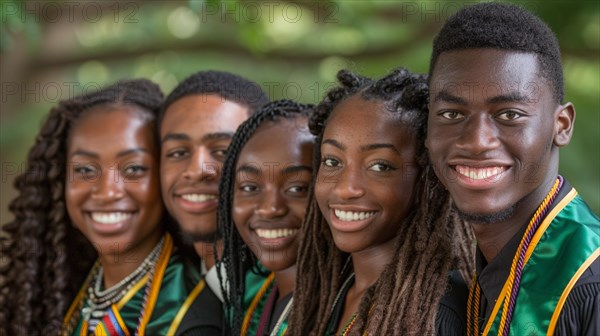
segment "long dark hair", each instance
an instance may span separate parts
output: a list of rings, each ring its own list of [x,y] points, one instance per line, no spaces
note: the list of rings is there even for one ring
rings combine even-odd
[[[97,256],[92,244],[71,224],[65,205],[66,159],[68,136],[81,117],[94,108],[105,105],[133,105],[139,107],[152,118],[156,118],[163,96],[159,87],[150,81],[141,79],[122,81],[98,91],[62,101],[51,110],[28,154],[26,171],[16,178],[14,185],[19,194],[10,204],[9,208],[15,219],[2,227],[6,236],[1,239],[2,253],[7,262],[1,269],[0,288],[0,335],[26,335],[57,334],[61,329],[63,318],[69,305]]]
[[[376,81],[342,70],[337,75],[340,86],[331,90],[316,108],[309,122],[310,131],[317,136],[314,152],[313,175],[317,174],[321,158],[320,148],[323,134],[332,111],[341,102],[349,97],[357,95],[364,99],[383,101],[390,112],[401,114],[403,122],[415,133],[417,162],[421,171],[417,187],[417,202],[414,209],[399,227],[395,245],[395,252],[391,262],[378,279],[363,295],[351,334],[386,335],[429,335],[435,332],[435,318],[440,300],[444,294],[450,269],[456,267],[464,269],[470,268],[472,255],[469,243],[470,235],[468,227],[451,212],[449,195],[437,179],[431,168],[424,142],[426,137],[428,87],[425,75],[412,74],[404,69],[399,69]],[[294,302],[290,319],[290,335],[323,335],[326,330],[333,301],[341,285],[340,274],[348,255],[336,247],[328,225],[312,195],[305,221],[301,229],[302,239],[299,252],[298,273]]]
[[[236,164],[241,150],[263,122],[291,119],[301,117],[307,118],[313,106],[301,104],[288,100],[280,100],[269,103],[260,109],[242,124],[236,132],[228,149],[228,154],[222,170],[222,176],[219,188],[218,225],[220,235],[223,239],[224,247],[222,259],[217,264],[219,276],[224,267],[227,275],[227,284],[221,279],[223,293],[229,293],[225,296],[225,305],[226,321],[231,329],[227,334],[234,335],[240,335],[244,314],[245,277],[248,271],[262,273],[258,266],[258,260],[244,242],[235,227],[232,216]]]

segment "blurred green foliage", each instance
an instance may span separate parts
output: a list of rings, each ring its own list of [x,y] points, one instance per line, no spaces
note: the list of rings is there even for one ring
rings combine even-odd
[[[390,1],[220,1],[216,0],[162,1],[1,1],[0,5],[0,54],[2,61],[2,119],[0,137],[3,162],[22,163],[44,116],[60,100],[127,77],[146,77],[158,82],[167,94],[181,79],[199,70],[214,69],[234,72],[260,83],[273,99],[288,98],[306,102],[318,102],[326,91],[333,86],[336,72],[343,67],[371,76],[380,76],[399,65],[418,72],[427,72],[433,37],[446,18],[461,6],[472,2],[419,1],[404,2]],[[600,212],[600,131],[600,5],[595,1],[527,1],[520,4],[540,15],[556,33],[562,48],[567,100],[574,102],[577,112],[575,135],[570,145],[561,151],[561,171],[576,187],[596,212]],[[11,195],[6,186],[12,177],[3,166],[2,222],[6,221],[6,208]]]

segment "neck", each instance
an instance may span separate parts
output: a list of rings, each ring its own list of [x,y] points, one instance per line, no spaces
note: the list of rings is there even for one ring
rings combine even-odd
[[[125,251],[118,252],[115,254],[103,254],[99,256],[100,262],[103,268],[103,280],[105,288],[110,288],[136,270],[159,242],[162,236],[162,232],[157,232],[159,233],[148,238],[141,244],[133,249]]]
[[[222,255],[223,248],[223,244],[221,240],[219,240],[214,243],[212,242],[198,242],[194,243],[194,248],[198,254],[204,262],[207,269],[212,268],[215,264],[216,260]],[[214,252],[215,250],[215,243],[218,256],[215,256]]]
[[[294,291],[297,271],[296,270],[296,263],[290,267],[286,269],[280,271],[274,272],[274,276],[277,284],[279,294],[277,303],[283,298]]]
[[[520,200],[512,216],[506,220],[498,222],[481,224],[475,223],[472,224],[474,234],[476,238],[478,247],[488,263],[492,261],[504,247],[524,225],[528,225],[536,210],[550,191],[556,180],[556,175],[549,174],[550,176],[534,191]]]
[[[375,283],[385,268],[392,260],[394,251],[395,239],[390,240],[377,246],[358,252],[352,253],[352,261],[355,278],[353,289],[358,292],[363,292],[368,288]]]

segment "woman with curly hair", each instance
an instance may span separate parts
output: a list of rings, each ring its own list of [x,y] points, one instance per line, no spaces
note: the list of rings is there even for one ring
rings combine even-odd
[[[303,225],[297,270],[298,278],[290,321],[290,335],[421,335],[464,335],[464,305],[459,299],[466,297],[466,286],[460,274],[452,269],[471,269],[470,233],[451,211],[449,196],[432,172],[424,144],[427,115],[427,86],[425,77],[399,69],[376,81],[343,70],[338,73],[339,87],[331,90],[317,107],[309,122],[310,131],[317,136],[314,156],[315,178],[314,193]]]
[[[198,271],[185,265],[191,261],[182,255],[184,246],[174,242],[165,219],[159,186],[159,149],[156,131],[156,117],[163,96],[157,85],[147,80],[132,80],[119,82],[101,90],[61,102],[51,111],[28,155],[28,170],[15,181],[19,195],[9,206],[16,218],[4,227],[7,237],[2,242],[9,262],[2,270],[0,326],[1,334],[20,335],[62,334],[67,335],[85,335],[170,334],[175,331],[197,288],[203,285]]]
[[[227,275],[226,287],[231,289],[225,297],[225,311],[230,328],[228,335],[283,335],[287,329],[287,317],[293,303],[292,297],[296,279],[296,257],[300,240],[299,233],[308,203],[309,191],[312,175],[312,154],[314,139],[307,127],[308,115],[313,106],[300,104],[288,100],[280,100],[265,105],[240,126],[233,137],[224,166],[219,192],[218,223],[224,243],[223,257],[218,265]]]

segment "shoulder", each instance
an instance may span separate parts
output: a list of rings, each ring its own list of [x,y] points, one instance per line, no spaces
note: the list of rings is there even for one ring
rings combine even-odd
[[[445,294],[440,301],[438,312],[436,318],[436,333],[439,335],[461,335],[465,334],[466,318],[466,308],[468,296],[468,288],[466,283],[458,271],[451,271],[449,276]]]
[[[204,335],[221,334],[223,319],[223,308],[220,300],[208,286],[205,286],[199,295],[195,299],[189,308],[180,325],[177,331],[177,335]],[[216,333],[210,331],[215,331]]]

